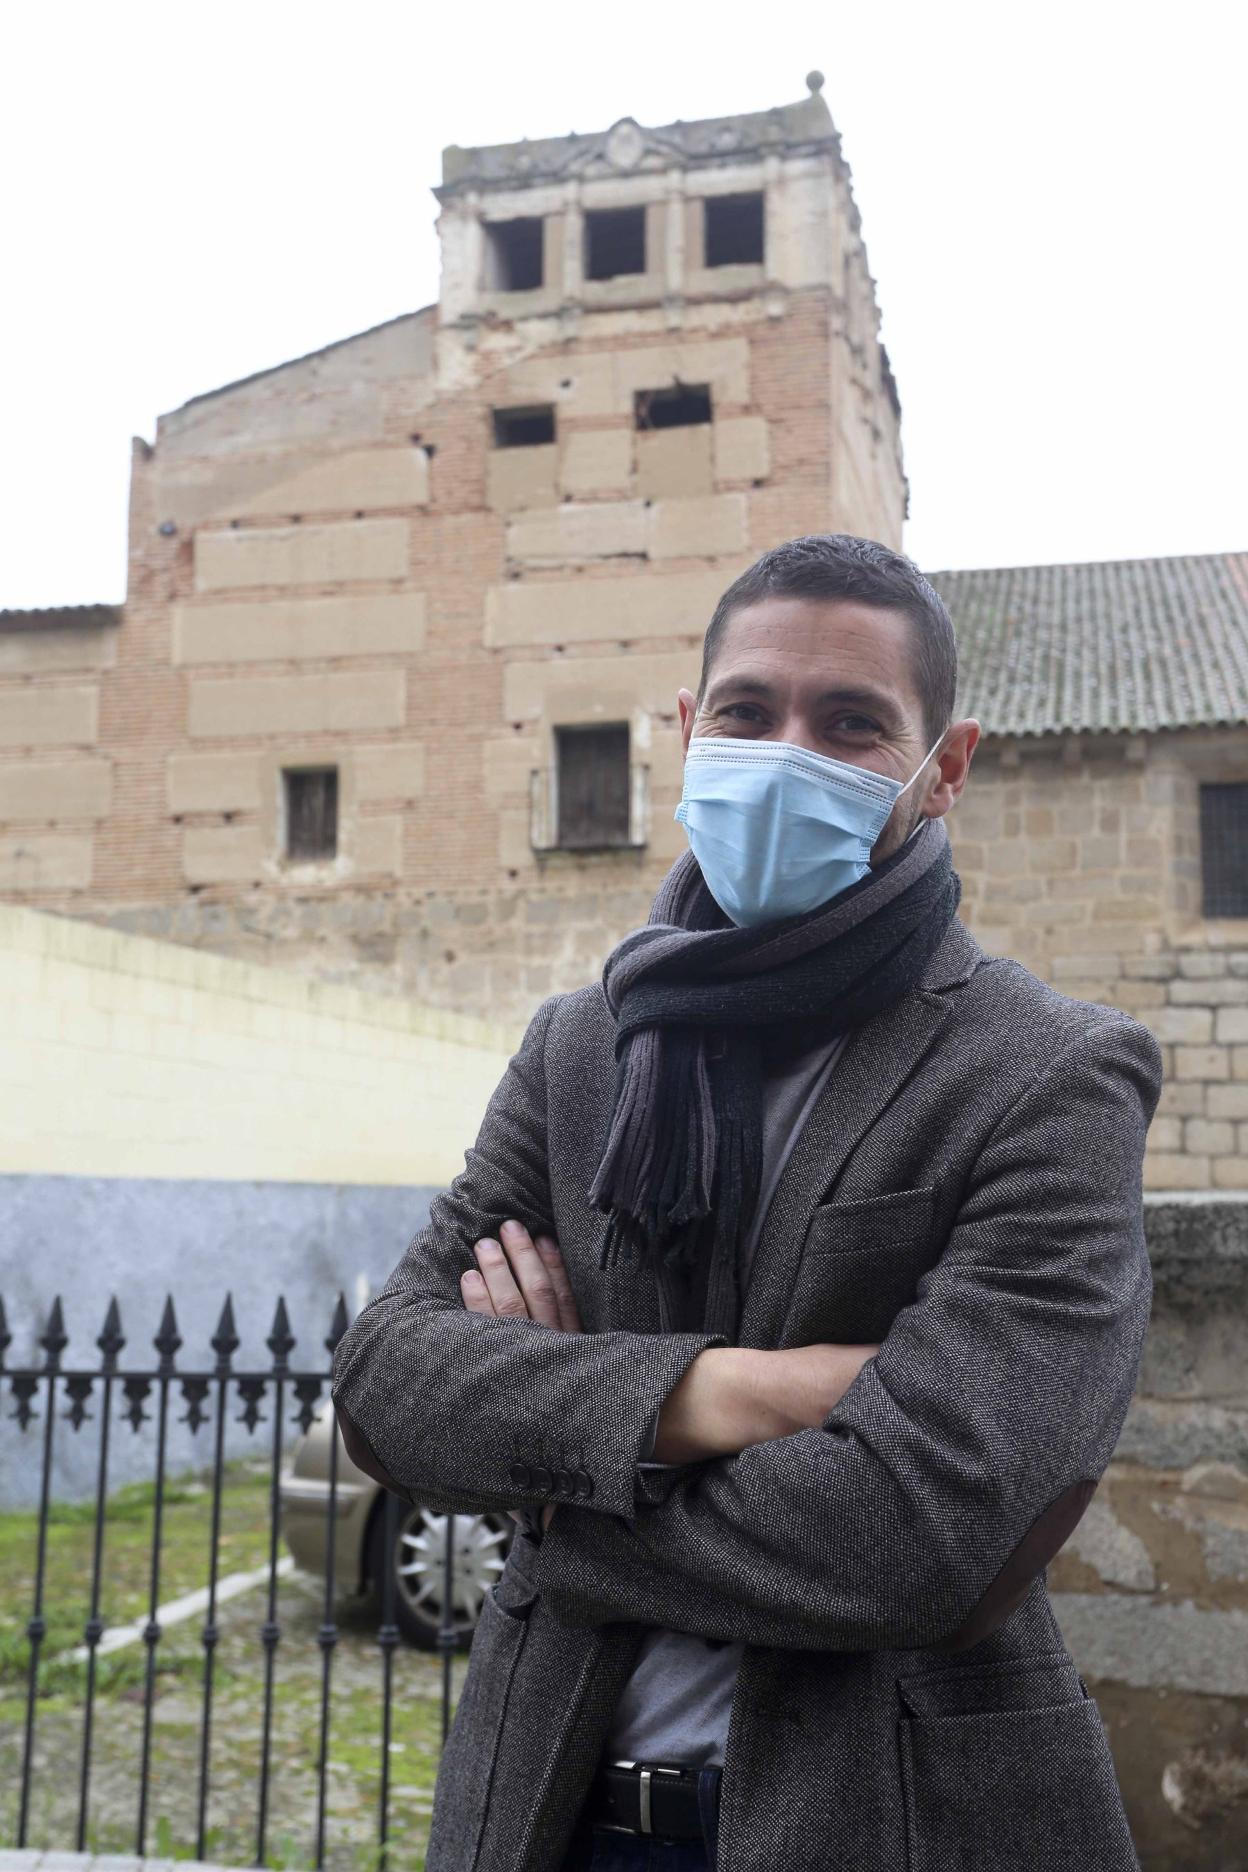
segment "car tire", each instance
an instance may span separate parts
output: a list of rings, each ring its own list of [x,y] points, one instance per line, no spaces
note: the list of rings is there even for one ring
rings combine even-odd
[[[383,1492],[373,1518],[369,1544],[369,1574],[379,1610],[384,1610],[387,1573],[392,1578],[394,1620],[405,1640],[420,1649],[437,1650],[445,1561],[445,1515],[395,1497],[392,1539],[387,1543],[386,1497]],[[484,1593],[501,1573],[515,1528],[515,1522],[505,1514],[457,1514],[453,1517],[456,1556],[454,1610],[458,1650],[468,1650]]]

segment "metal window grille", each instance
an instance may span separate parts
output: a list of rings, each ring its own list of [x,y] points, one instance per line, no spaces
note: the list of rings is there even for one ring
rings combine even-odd
[[[286,854],[291,860],[304,861],[334,858],[337,848],[338,792],[338,772],[336,768],[284,769]]]
[[[1201,785],[1200,794],[1201,861],[1203,892],[1203,914],[1207,917],[1248,917],[1248,781]]]

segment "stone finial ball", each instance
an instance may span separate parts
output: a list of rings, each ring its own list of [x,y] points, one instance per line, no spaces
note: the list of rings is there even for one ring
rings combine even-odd
[[[812,94],[816,94],[822,90],[825,82],[824,74],[817,69],[809,72],[806,77],[806,82],[809,90]]]

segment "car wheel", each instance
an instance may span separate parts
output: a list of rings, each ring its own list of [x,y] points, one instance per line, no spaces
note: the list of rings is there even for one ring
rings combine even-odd
[[[394,1540],[387,1553],[384,1496],[373,1522],[369,1572],[380,1604],[383,1600],[383,1585],[389,1572],[393,1580],[395,1620],[406,1640],[423,1649],[435,1649],[442,1614],[448,1515],[400,1501],[395,1514]],[[454,1542],[452,1615],[458,1634],[458,1649],[468,1648],[485,1594],[502,1573],[515,1524],[509,1515],[456,1513],[454,1517]]]

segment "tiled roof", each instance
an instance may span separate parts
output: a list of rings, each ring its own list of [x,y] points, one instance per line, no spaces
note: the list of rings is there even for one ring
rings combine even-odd
[[[974,715],[993,735],[1133,731],[1248,722],[1248,553],[1242,553],[934,573],[930,576],[954,618],[960,655],[959,714]]]
[[[29,609],[0,609],[0,632],[13,631],[39,631],[61,628],[87,628],[117,626],[122,621],[122,606],[115,604],[88,604]]]

